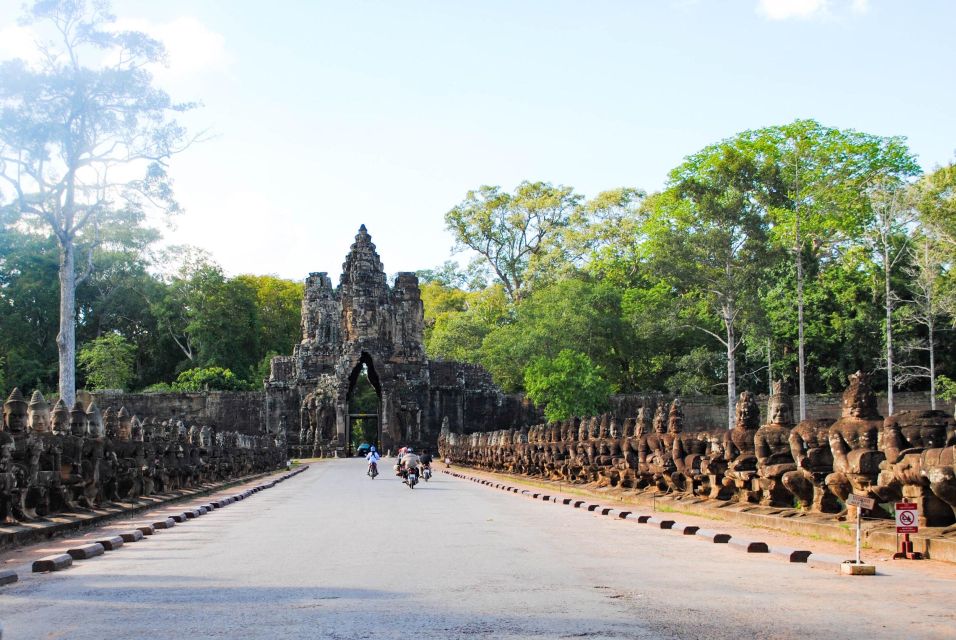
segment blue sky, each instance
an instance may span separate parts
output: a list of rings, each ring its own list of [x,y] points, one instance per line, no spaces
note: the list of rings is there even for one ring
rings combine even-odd
[[[955,3],[947,1],[841,0],[450,1],[351,1],[347,2],[128,0],[113,3],[125,26],[149,31],[168,42],[170,66],[157,72],[157,81],[178,99],[203,101],[204,106],[187,117],[194,130],[209,128],[216,136],[173,160],[177,191],[186,211],[169,240],[206,248],[231,273],[270,273],[301,280],[310,271],[331,271],[334,280],[360,222],[367,224],[389,273],[433,266],[449,258],[452,240],[444,230],[443,215],[471,189],[489,183],[510,189],[525,178],[569,185],[588,196],[623,185],[658,190],[683,157],[738,131],[805,118],[876,134],[906,136],[925,169],[952,160],[956,149]],[[10,57],[26,48],[30,38],[14,26],[20,0],[0,0],[0,57]]]

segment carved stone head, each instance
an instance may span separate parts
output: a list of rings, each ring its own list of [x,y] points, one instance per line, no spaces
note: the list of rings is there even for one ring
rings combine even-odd
[[[787,392],[784,383],[780,381],[773,382],[773,394],[770,396],[768,404],[768,423],[788,428],[792,427],[794,423],[793,416],[793,406],[791,397]]]
[[[82,437],[88,435],[88,417],[86,412],[83,408],[81,402],[77,399],[70,413],[71,417],[71,432],[73,436]]]
[[[48,404],[39,390],[35,390],[31,398],[28,408],[28,429],[38,433],[49,433],[52,427],[50,409]]]
[[[109,406],[103,414],[103,420],[106,438],[107,437],[112,439],[117,438],[118,432],[118,419],[116,411],[113,406]]]
[[[674,434],[678,434],[683,431],[684,417],[679,399],[675,398],[671,403],[668,414],[668,425],[667,432]]]
[[[667,427],[667,407],[662,403],[657,406],[653,420],[653,428],[655,433],[660,434],[665,434]]]
[[[86,410],[89,435],[95,438],[100,438],[105,436],[105,424],[102,415],[95,401],[90,403]]]
[[[610,438],[620,438],[621,434],[619,424],[616,418],[612,417],[609,423],[608,429]]]
[[[849,376],[849,386],[844,392],[842,398],[842,417],[850,417],[864,419],[876,419],[880,418],[877,406],[877,399],[871,388],[869,376],[860,370]]]
[[[118,424],[117,435],[118,441],[129,441],[132,437],[132,418],[124,405],[120,410],[117,416]]]
[[[755,430],[759,428],[760,424],[760,415],[759,408],[751,391],[745,391],[740,394],[736,407],[736,417],[735,428],[747,430]]]
[[[636,422],[634,418],[626,418],[623,424],[622,433],[622,438],[629,438],[635,435],[635,426]]]
[[[592,416],[589,421],[589,435],[590,439],[597,439],[601,437],[601,420],[596,416]]]
[[[144,427],[140,420],[137,417],[133,416],[130,422],[130,439],[135,442],[143,442],[145,439],[145,432]]]
[[[26,430],[27,420],[27,404],[19,388],[14,388],[3,407],[3,420],[4,430],[11,433],[20,433]]]
[[[59,398],[53,409],[52,419],[53,433],[60,435],[69,435],[71,432],[71,414],[63,399]]]
[[[639,438],[644,435],[650,432],[651,426],[651,410],[647,407],[642,406],[638,410],[634,428],[634,435]]]

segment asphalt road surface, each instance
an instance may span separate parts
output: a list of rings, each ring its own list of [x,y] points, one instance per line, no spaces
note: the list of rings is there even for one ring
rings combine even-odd
[[[5,627],[4,640],[58,638],[82,639],[209,638],[247,639],[360,638],[951,638],[956,637],[956,576],[922,576],[913,569],[875,577],[847,577],[765,556],[752,556],[690,536],[686,537],[557,505],[533,501],[441,474],[411,491],[388,472],[386,460],[378,480],[367,479],[361,459],[314,463],[307,472],[238,503],[58,573],[21,576],[20,583],[0,589],[0,617]]]

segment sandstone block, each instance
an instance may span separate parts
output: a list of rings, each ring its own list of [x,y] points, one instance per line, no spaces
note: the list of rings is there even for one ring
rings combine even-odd
[[[57,554],[44,557],[33,562],[32,568],[33,572],[49,572],[62,570],[72,565],[73,559],[69,554]]]
[[[116,536],[99,539],[95,542],[103,546],[104,550],[111,551],[118,549],[124,545],[124,539],[118,535]]]
[[[133,530],[122,532],[119,535],[123,541],[128,543],[135,542],[143,539],[144,533],[139,529],[133,529]]]
[[[104,546],[99,543],[91,543],[68,549],[67,553],[75,560],[80,560],[89,559],[103,554],[105,550]]]

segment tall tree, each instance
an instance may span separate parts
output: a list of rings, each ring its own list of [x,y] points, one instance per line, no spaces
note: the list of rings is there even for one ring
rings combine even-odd
[[[655,208],[649,234],[658,267],[670,280],[688,304],[688,316],[692,325],[717,340],[726,351],[726,389],[728,401],[728,427],[733,427],[737,389],[737,351],[742,341],[742,326],[749,309],[754,306],[758,278],[768,259],[768,225],[761,202],[773,201],[773,176],[776,165],[754,155],[745,147],[731,140],[708,147],[689,157],[671,173],[667,191],[655,199]],[[708,317],[719,318],[720,329],[710,325]]]
[[[452,232],[458,250],[470,249],[478,253],[504,288],[511,301],[518,302],[528,293],[529,281],[538,261],[548,252],[550,243],[578,212],[582,198],[569,187],[554,186],[549,183],[527,181],[520,184],[513,194],[502,192],[498,186],[482,186],[477,190],[468,192],[465,199],[445,214],[446,227]]]
[[[745,145],[756,155],[765,157],[776,164],[777,169],[772,178],[777,184],[772,191],[776,201],[764,203],[774,224],[773,235],[778,245],[790,249],[794,264],[797,325],[797,367],[800,419],[806,419],[806,307],[807,265],[818,261],[834,250],[843,250],[862,236],[872,217],[871,203],[866,194],[869,188],[879,182],[918,174],[919,167],[902,138],[877,136],[852,130],[827,127],[813,120],[797,120],[789,124],[744,132],[737,136],[738,143]]]
[[[105,2],[86,3],[82,0],[37,0],[26,14],[27,20],[54,33],[54,39],[38,45],[39,62],[35,67],[20,59],[0,64],[0,177],[13,191],[12,207],[29,222],[47,226],[59,242],[60,321],[57,339],[60,395],[69,405],[75,398],[75,286],[89,275],[93,248],[98,242],[98,230],[109,217],[117,215],[140,217],[149,206],[168,212],[177,210],[166,171],[166,160],[189,144],[186,132],[171,116],[192,106],[173,103],[166,93],[154,87],[147,65],[164,59],[163,45],[143,33],[109,30],[114,19]],[[78,272],[77,253],[82,247],[90,254]],[[90,59],[102,61],[98,66],[86,66]]]

